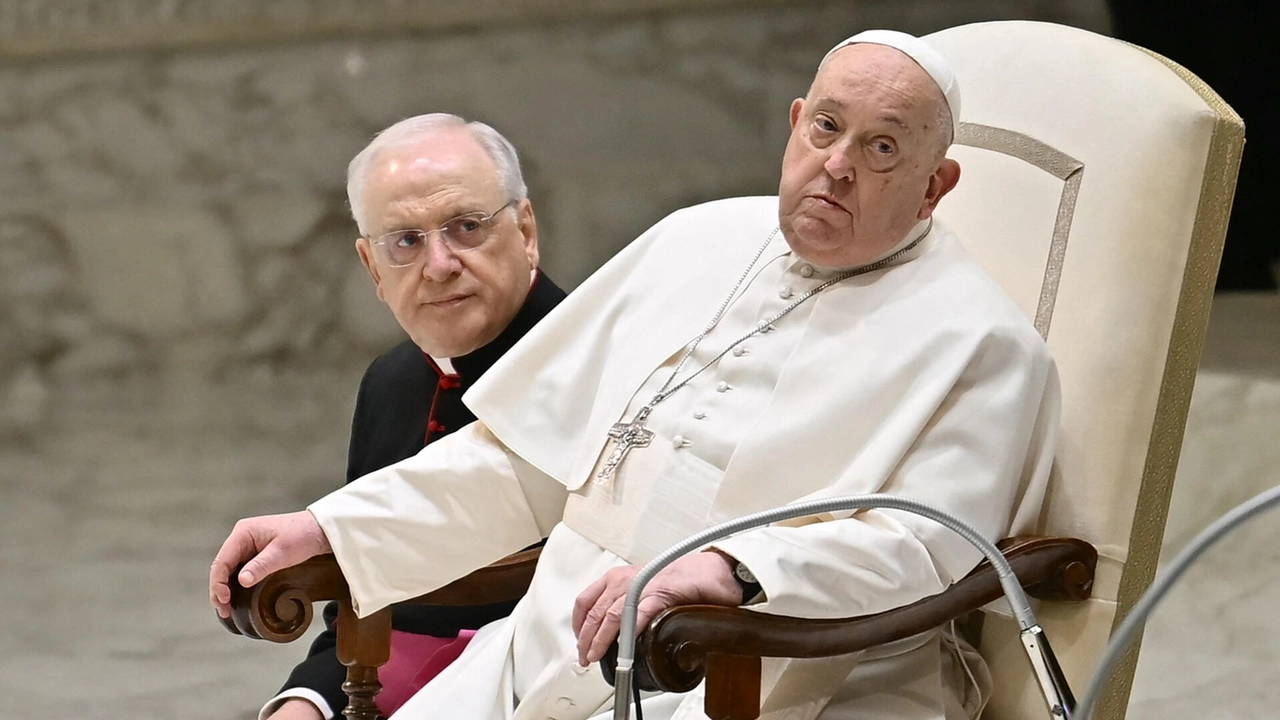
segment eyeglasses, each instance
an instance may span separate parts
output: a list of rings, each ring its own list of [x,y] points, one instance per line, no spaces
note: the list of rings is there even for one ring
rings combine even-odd
[[[438,234],[442,242],[452,251],[461,252],[477,248],[490,237],[492,228],[496,225],[498,215],[518,202],[518,199],[512,199],[492,213],[474,212],[456,216],[435,230],[407,229],[394,231],[380,236],[371,243],[379,249],[384,259],[390,267],[398,268],[413,265],[424,256],[431,235]]]

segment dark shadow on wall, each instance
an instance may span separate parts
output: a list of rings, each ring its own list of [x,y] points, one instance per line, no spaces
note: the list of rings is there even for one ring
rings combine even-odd
[[[1244,118],[1247,138],[1231,220],[1217,285],[1218,291],[1275,291],[1278,285],[1272,268],[1280,255],[1280,238],[1275,229],[1271,204],[1280,193],[1280,178],[1275,171],[1280,159],[1280,100],[1274,88],[1280,59],[1275,40],[1280,32],[1280,4],[1270,0],[1110,0],[1115,36],[1155,51],[1181,64],[1212,86]]]

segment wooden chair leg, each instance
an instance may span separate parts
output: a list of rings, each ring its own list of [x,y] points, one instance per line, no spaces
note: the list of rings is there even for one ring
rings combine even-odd
[[[707,658],[706,687],[704,710],[710,720],[755,720],[759,717],[761,692],[761,659],[757,657],[717,654],[710,654]]]
[[[342,715],[350,720],[378,720],[378,710],[374,701],[381,688],[377,673],[377,668],[363,665],[352,665],[347,668],[347,678],[341,687],[348,697],[348,705],[343,711]]]
[[[336,648],[339,661],[347,667],[347,679],[342,688],[348,697],[348,705],[342,714],[350,720],[378,720],[378,711],[374,701],[381,689],[377,674],[377,669],[388,661],[391,630],[391,615],[389,607],[363,619],[357,618],[348,600],[339,601],[337,628],[338,643]]]

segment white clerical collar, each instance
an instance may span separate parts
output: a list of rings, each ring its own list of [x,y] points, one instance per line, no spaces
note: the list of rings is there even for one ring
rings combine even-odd
[[[867,261],[847,266],[826,266],[806,261],[797,254],[794,256],[800,261],[812,267],[819,276],[826,277],[833,276],[853,269],[857,267],[873,264],[902,251],[923,238],[933,228],[933,219],[919,220],[904,237],[884,252]],[[922,251],[925,243],[921,242],[899,260],[903,262],[917,257]]]
[[[459,375],[453,364],[451,358],[439,357],[434,356],[427,353],[428,357],[433,361],[442,373],[446,375]],[[538,277],[539,270],[536,267],[530,270],[530,288],[531,290]]]

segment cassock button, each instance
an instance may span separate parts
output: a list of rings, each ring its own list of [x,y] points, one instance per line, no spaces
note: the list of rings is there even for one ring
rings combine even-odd
[[[799,274],[805,278],[809,278],[813,276],[815,271],[811,265],[807,264],[802,264],[799,269]]]
[[[722,381],[718,383],[716,387],[716,391],[721,393],[725,392],[731,388],[727,382]]]
[[[732,352],[733,356],[737,357],[741,357],[746,354],[747,351],[745,347],[739,346],[734,348]]]
[[[779,296],[783,299],[788,299],[792,296],[793,292],[790,287],[783,287],[779,292]]]
[[[561,710],[569,710],[575,707],[575,703],[571,699],[567,697],[561,697],[557,699],[557,707]]]
[[[693,414],[694,419],[702,420],[706,418],[706,413],[702,411],[695,411]]]

